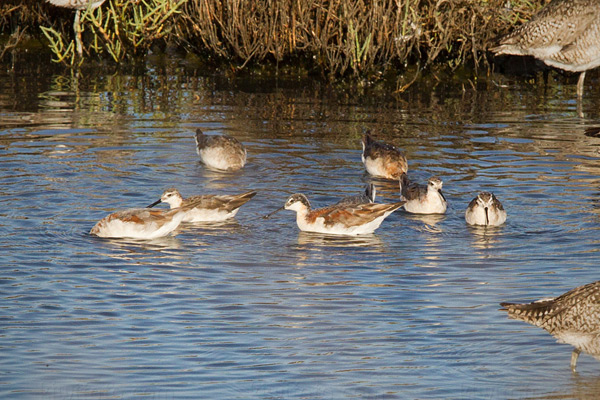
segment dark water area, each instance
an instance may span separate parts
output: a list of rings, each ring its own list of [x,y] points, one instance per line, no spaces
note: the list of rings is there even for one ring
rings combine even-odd
[[[0,266],[0,398],[94,398],[103,399],[168,398],[213,399],[486,398],[592,399],[600,392],[600,363],[582,354],[576,375],[569,368],[572,346],[558,343],[543,330],[509,318],[498,308],[501,301],[527,301],[556,296],[576,286],[598,280],[600,229],[600,138],[585,134],[588,128],[600,125],[599,74],[589,73],[583,103],[577,104],[573,81],[552,73],[548,84],[495,74],[472,82],[419,80],[403,94],[385,87],[337,88],[307,78],[235,77],[202,73],[175,60],[117,72],[82,70],[80,74],[30,63],[0,70]],[[378,188],[378,202],[398,202],[398,183],[372,179],[362,166],[360,138],[365,130],[401,148],[408,156],[410,177],[423,183],[434,174],[442,178],[449,207],[445,216],[415,216],[399,210],[387,218],[375,234],[348,238],[298,232],[293,213],[283,212],[266,221],[260,217],[281,206],[290,193],[304,192],[316,207],[331,204],[341,197],[359,193],[369,181]],[[100,239],[87,234],[94,223],[112,211],[148,205],[173,185],[185,195],[259,192],[232,220],[219,224],[185,224],[176,236],[150,241]],[[206,169],[197,158],[193,135],[197,127],[211,134],[231,134],[248,148],[248,165],[238,172],[222,173]],[[505,226],[477,229],[466,225],[463,211],[482,189],[494,192],[509,213]]]

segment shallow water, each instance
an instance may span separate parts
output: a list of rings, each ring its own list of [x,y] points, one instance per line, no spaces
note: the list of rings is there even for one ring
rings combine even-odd
[[[45,74],[26,69],[0,73],[0,224],[3,233],[0,238],[0,398],[212,398],[216,399],[481,398],[594,398],[600,389],[600,363],[582,354],[576,375],[569,369],[571,346],[558,344],[545,331],[508,318],[498,310],[500,301],[527,301],[553,296],[598,279],[600,228],[600,138],[585,136],[585,130],[599,121],[598,77],[591,74],[580,116],[575,101],[575,86],[559,78],[549,88],[500,76],[478,83],[477,90],[456,84],[418,85],[396,97],[379,91],[332,89],[309,80],[231,79],[193,74],[177,65],[164,67],[148,65],[142,73]],[[391,215],[374,234],[349,239],[298,232],[292,212],[282,212],[267,221],[260,217],[282,205],[289,193],[304,192],[316,206],[334,203],[340,196],[358,194],[369,180],[360,161],[360,138],[365,129],[405,150],[412,178],[424,182],[431,174],[441,176],[450,210],[443,216],[413,216],[400,211]],[[96,221],[113,211],[150,204],[169,186],[177,186],[183,194],[259,192],[231,221],[212,225],[185,225],[176,236],[148,242],[98,239],[87,234]],[[227,174],[208,170],[198,162],[193,137],[195,129],[234,135],[247,146],[249,163],[242,171]],[[465,206],[481,190],[493,191],[508,211],[508,222],[499,228],[470,228],[464,221]],[[398,184],[375,180],[379,202],[397,201]]]

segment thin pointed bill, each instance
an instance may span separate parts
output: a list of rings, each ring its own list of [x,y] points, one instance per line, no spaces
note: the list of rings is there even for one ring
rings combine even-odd
[[[151,204],[146,207],[147,208],[151,208],[155,206],[160,203],[161,203],[161,199],[158,200]]]
[[[262,217],[263,219],[267,219],[271,217],[273,215],[277,213],[285,208],[285,206],[283,206],[270,213]]]
[[[486,226],[489,225],[488,206],[484,208],[485,212],[485,218],[486,224],[485,224]]]

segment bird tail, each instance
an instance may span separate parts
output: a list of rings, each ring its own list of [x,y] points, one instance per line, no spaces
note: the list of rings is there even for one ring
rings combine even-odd
[[[556,310],[554,299],[549,299],[545,300],[541,300],[531,303],[526,303],[522,304],[516,303],[508,303],[506,302],[500,303],[501,311],[507,311],[509,318],[520,320],[541,327],[548,317],[554,314]]]
[[[227,207],[230,211],[236,209],[240,207],[246,203],[256,195],[258,193],[255,191],[248,191],[250,192],[243,193],[239,195],[234,196],[230,201],[228,201]]]

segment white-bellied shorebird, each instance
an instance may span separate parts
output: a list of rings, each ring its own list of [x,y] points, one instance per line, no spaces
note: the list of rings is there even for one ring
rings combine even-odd
[[[241,169],[246,163],[247,152],[244,146],[236,139],[228,135],[206,135],[198,128],[195,135],[196,145],[196,150],[202,162],[210,168],[221,170],[229,170],[231,171]]]
[[[164,191],[160,199],[148,206],[149,209],[162,202],[169,204],[171,209],[188,206],[190,204],[195,203],[194,207],[188,210],[182,222],[209,222],[222,221],[234,217],[239,210],[239,208],[256,195],[256,191],[251,191],[237,195],[197,195],[184,199],[178,190],[173,187]]]
[[[473,225],[495,226],[503,224],[506,220],[507,214],[499,200],[495,197],[493,193],[487,192],[480,192],[478,196],[471,201],[465,213],[465,219],[468,224]]]
[[[165,210],[153,210],[146,208],[140,208],[114,212],[98,221],[91,230],[90,234],[106,238],[117,238],[154,239],[166,236],[175,230],[181,223],[187,210],[177,209],[169,211]]]
[[[431,177],[428,181],[428,185],[421,185],[417,183],[411,183],[406,174],[402,174],[399,181],[401,200],[406,201],[403,207],[408,213],[423,214],[442,214],[446,212],[447,206],[447,202],[442,192],[443,181],[437,177]]]
[[[373,233],[381,224],[386,217],[405,203],[401,202],[390,204],[381,204],[371,203],[356,205],[333,205],[328,207],[312,210],[309,202],[306,196],[302,194],[294,194],[288,198],[285,205],[264,217],[267,218],[279,211],[283,209],[295,211],[297,224],[300,230],[304,231],[337,235],[356,235]]]
[[[408,166],[406,158],[402,152],[393,145],[374,140],[368,132],[362,137],[362,145],[363,151],[361,157],[366,170],[369,174],[374,176],[392,180],[398,180],[401,174],[407,172]]]

